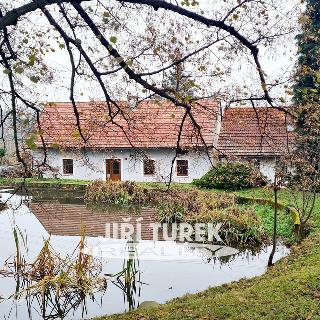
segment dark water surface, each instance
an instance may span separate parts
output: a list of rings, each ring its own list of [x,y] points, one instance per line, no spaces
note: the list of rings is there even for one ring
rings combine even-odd
[[[168,252],[184,252],[183,258],[153,259],[142,259],[138,261],[137,267],[139,276],[136,283],[125,294],[119,283],[108,281],[106,292],[99,292],[92,296],[85,297],[76,305],[72,306],[67,299],[56,302],[48,303],[44,306],[41,299],[28,300],[25,296],[17,300],[9,297],[15,292],[16,282],[13,277],[0,276],[0,319],[21,319],[25,320],[52,319],[81,319],[127,311],[138,306],[141,302],[150,300],[162,303],[179,296],[204,290],[211,286],[215,286],[244,278],[248,278],[265,273],[268,258],[271,248],[267,246],[253,253],[249,250],[221,258],[213,258],[208,250],[201,248],[194,248],[189,244],[170,241],[151,241],[151,232],[147,225],[155,219],[152,210],[131,210],[130,214],[132,218],[143,217],[142,228],[142,238],[137,246],[139,250],[152,247],[155,251],[162,247]],[[29,196],[27,204],[25,196],[11,195],[9,190],[1,190],[1,201],[7,201],[10,207],[0,213],[0,269],[5,268],[6,262],[14,257],[16,252],[16,246],[13,234],[14,226],[25,238],[24,253],[27,262],[33,262],[42,248],[44,239],[50,238],[51,247],[62,256],[71,255],[80,241],[81,227],[86,226],[86,244],[88,248],[97,249],[101,253],[111,247],[117,242],[117,246],[124,248],[128,245],[125,241],[103,238],[105,231],[105,224],[119,222],[128,216],[128,212],[121,212],[115,208],[106,209],[86,205],[82,202],[80,194],[75,194],[66,199],[61,195],[45,191],[35,196],[38,201],[31,200]],[[103,255],[100,259],[102,263],[102,274],[115,274],[123,270],[125,255],[119,255],[112,257]],[[289,253],[288,249],[279,243],[275,257],[276,261]]]

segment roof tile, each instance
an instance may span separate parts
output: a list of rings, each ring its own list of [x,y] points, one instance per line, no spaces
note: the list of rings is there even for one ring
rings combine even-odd
[[[47,147],[58,145],[63,148],[72,147],[109,148],[128,148],[132,147],[143,148],[176,147],[181,123],[184,113],[184,109],[166,101],[145,100],[132,110],[128,107],[127,103],[119,102],[121,112],[112,111],[112,120],[106,103],[100,102],[77,103],[77,108],[80,115],[81,130],[88,140],[85,144],[81,138],[76,126],[76,118],[71,103],[52,103],[45,105],[40,119]],[[204,99],[196,102],[192,107],[192,112],[198,124],[201,128],[201,133],[207,145],[212,146],[215,140],[217,116],[219,108],[216,102],[208,99]],[[183,126],[180,146],[184,148],[191,147],[198,147],[204,145],[195,127],[188,117]],[[36,144],[41,147],[40,139]]]
[[[286,154],[290,148],[293,134],[286,128],[290,121],[284,112],[274,108],[262,107],[253,108],[241,107],[233,107],[225,110],[222,121],[222,126],[218,142],[218,149],[224,154],[228,156],[271,156]]]

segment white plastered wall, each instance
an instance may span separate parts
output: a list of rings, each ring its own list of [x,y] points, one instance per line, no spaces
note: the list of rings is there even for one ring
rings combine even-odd
[[[110,151],[106,150],[80,152],[78,151],[62,151],[53,149],[49,149],[47,154],[48,158],[47,163],[58,171],[54,174],[48,170],[45,174],[44,177],[51,177],[55,175],[60,178],[68,179],[95,180],[99,179],[106,180],[106,159],[121,159],[121,181],[127,180],[141,182],[164,182],[169,180],[170,176],[170,172],[175,153],[175,149],[147,149],[143,150],[146,156],[150,159],[155,160],[156,173],[152,176],[144,175],[143,168],[143,158],[134,154],[134,152],[127,149],[115,149]],[[205,174],[211,167],[210,161],[207,155],[203,152],[193,152],[191,151],[184,155],[178,156],[178,159],[188,160],[189,171],[187,176],[178,176],[176,170],[176,162],[173,166],[173,170],[172,181],[183,183],[191,183],[195,178],[199,178]],[[73,159],[73,175],[64,175],[62,168],[62,159]],[[40,159],[41,155],[41,150],[34,151],[34,159]]]

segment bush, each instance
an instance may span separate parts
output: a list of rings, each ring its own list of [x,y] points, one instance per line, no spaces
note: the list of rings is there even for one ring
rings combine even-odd
[[[180,222],[190,218],[190,217],[194,218],[198,216],[206,214],[213,211],[218,212],[235,204],[235,199],[233,195],[229,195],[214,193],[208,193],[195,189],[172,189],[162,194],[162,199],[155,204],[159,215],[160,222]]]
[[[85,198],[90,201],[105,203],[120,205],[136,204],[140,204],[144,203],[147,196],[145,190],[133,182],[126,181],[124,182],[117,182],[111,181],[95,181],[91,183],[87,186]]]
[[[0,158],[4,157],[5,155],[5,149],[4,148],[0,148]]]
[[[244,163],[233,162],[220,162],[201,178],[193,180],[193,184],[201,188],[214,189],[237,190],[237,189],[248,188],[263,186],[267,184],[267,178],[264,176],[252,165]]]
[[[202,191],[195,189],[178,189],[174,188],[167,190],[158,187],[154,188],[148,188],[140,186],[134,182],[126,181],[122,182],[118,181],[102,181],[98,180],[90,183],[87,187],[85,196],[86,200],[96,202],[122,205],[126,205],[130,204],[135,205],[150,205],[161,208],[166,212],[169,207],[171,212],[176,210],[182,212],[192,212],[197,213],[203,210],[204,207],[211,209],[222,209],[234,204],[235,201],[234,196],[214,193],[207,194]]]
[[[126,206],[131,205],[137,205],[150,206],[154,207],[158,215],[157,220],[162,223],[185,222],[193,224],[199,222],[221,223],[221,236],[223,240],[227,245],[260,244],[264,235],[260,221],[254,211],[238,206],[234,195],[230,194],[211,192],[207,192],[196,189],[185,189],[173,188],[169,190],[158,188],[146,188],[133,182],[94,181],[87,186],[86,193],[86,200],[95,202],[99,202]]]

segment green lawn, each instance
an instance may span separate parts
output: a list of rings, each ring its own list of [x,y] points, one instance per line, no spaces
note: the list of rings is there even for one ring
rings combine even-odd
[[[251,189],[245,189],[238,191],[235,192],[237,195],[254,197],[257,198],[261,198],[273,200],[274,196],[273,192],[271,188],[255,188]],[[279,201],[285,204],[290,205],[297,197],[293,194],[292,190],[284,188],[279,191],[278,195]],[[318,197],[316,204],[316,205],[319,211],[320,209],[320,198]]]
[[[24,178],[26,179],[20,178],[1,178],[0,176],[0,185],[5,185],[16,184],[24,182],[28,184],[45,184],[43,183],[55,185],[60,184],[67,185],[71,184],[72,185],[86,185],[90,183],[92,181],[88,180],[65,179],[43,178]],[[168,186],[164,183],[138,183],[139,185],[147,187],[160,187],[165,188]],[[172,182],[171,187],[188,188],[192,188],[195,187],[188,183],[187,184],[173,183]]]
[[[35,178],[24,178],[26,179],[20,178],[11,178],[13,179],[7,178],[0,178],[0,185],[7,185],[24,183],[29,184],[40,184],[61,185],[86,185],[91,181],[85,180],[65,179],[55,179]]]
[[[43,185],[62,186],[85,186],[91,181],[85,180],[61,179],[46,179],[28,178],[24,179],[18,178],[10,179],[0,178],[0,185],[7,186],[24,182],[28,185],[38,187],[42,187]],[[271,205],[262,205],[257,203],[255,204],[245,204],[255,210],[260,218],[264,229],[269,236],[272,235],[273,227],[273,209]],[[278,234],[288,243],[292,243],[294,239],[292,232],[292,220],[289,214],[280,209],[279,216]],[[273,200],[273,191],[269,188],[257,188],[253,189],[246,189],[234,192],[238,196],[250,197],[260,199],[268,199]],[[279,202],[285,205],[291,205],[293,200],[292,191],[284,189],[279,192]],[[158,187],[166,188],[168,186],[163,183],[137,183],[140,185],[147,188]],[[172,183],[170,188],[181,188],[185,189],[192,188],[196,188],[191,184],[184,184]],[[317,218],[315,221],[316,226],[320,228],[320,201],[318,198],[317,207]],[[214,192],[225,193],[229,193],[232,191],[212,190]]]
[[[269,188],[255,188],[253,189],[246,189],[236,192],[237,195],[242,196],[250,197],[260,199],[262,198],[265,199],[273,200],[274,195],[272,190]],[[289,189],[281,189],[278,194],[279,202],[285,205],[292,206],[296,202],[301,204],[302,195],[293,192]],[[320,229],[320,197],[318,194],[315,204],[315,209],[313,218],[311,221],[315,229],[313,230]]]

